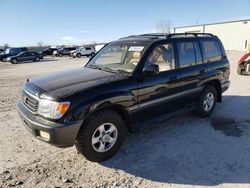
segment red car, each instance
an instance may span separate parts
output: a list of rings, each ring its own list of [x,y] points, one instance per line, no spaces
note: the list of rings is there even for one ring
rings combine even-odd
[[[237,71],[239,75],[248,74],[250,74],[250,52],[246,54],[239,60],[238,64],[238,68]]]

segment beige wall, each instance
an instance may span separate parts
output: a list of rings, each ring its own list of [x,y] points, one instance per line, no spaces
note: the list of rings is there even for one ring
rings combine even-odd
[[[195,31],[199,32],[203,32],[203,27],[205,33],[211,33],[217,35],[221,40],[226,50],[247,50],[247,46],[250,45],[250,20],[246,20],[248,21],[243,21],[226,23],[218,24],[204,25],[188,27],[176,28],[175,31],[176,33],[189,32],[195,32]],[[245,44],[246,42],[247,40],[247,44]]]

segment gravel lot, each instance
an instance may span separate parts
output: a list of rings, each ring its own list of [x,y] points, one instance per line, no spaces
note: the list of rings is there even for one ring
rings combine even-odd
[[[250,76],[240,76],[236,75],[237,61],[244,54],[240,52],[227,52],[231,65],[231,87],[224,95],[222,104],[218,104],[215,111],[211,117],[205,119],[201,119],[188,114],[178,117],[144,130],[138,134],[129,136],[121,149],[115,157],[102,163],[92,163],[77,153],[75,147],[62,149],[51,146],[32,137],[22,124],[17,115],[15,104],[18,97],[24,80],[39,75],[43,75],[48,73],[82,66],[87,62],[87,58],[74,59],[66,58],[59,59],[48,58],[38,63],[26,63],[14,65],[0,61],[0,144],[1,158],[0,165],[1,169],[0,173],[3,187],[122,187],[196,187],[207,186],[230,187],[250,187],[250,85]]]

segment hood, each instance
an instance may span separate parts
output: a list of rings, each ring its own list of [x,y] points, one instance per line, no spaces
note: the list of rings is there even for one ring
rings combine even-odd
[[[61,72],[55,73],[40,77],[35,78],[29,81],[33,84],[40,88],[48,94],[48,95],[60,97],[65,97],[78,92],[100,85],[100,84],[109,83],[113,81],[119,80],[125,77],[124,75],[99,70],[84,67],[76,69]]]

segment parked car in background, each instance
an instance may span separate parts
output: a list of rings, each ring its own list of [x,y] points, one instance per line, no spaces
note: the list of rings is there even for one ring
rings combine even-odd
[[[58,48],[54,48],[48,47],[50,48],[47,48],[43,50],[40,52],[43,56],[52,55],[54,54],[54,52],[58,51]]]
[[[240,75],[249,74],[250,74],[250,52],[246,54],[239,60],[238,65],[237,73]]]
[[[9,56],[11,57],[6,58],[6,61],[8,61],[12,63],[12,64],[16,64],[20,62],[27,61],[33,61],[37,62],[41,60],[39,59],[43,59],[43,55],[39,53],[31,51],[24,51],[26,52],[22,52],[14,56]]]
[[[71,51],[72,51],[77,49],[74,47],[66,47],[58,49],[58,51],[53,54],[60,57],[61,57],[65,55],[70,55]]]
[[[182,33],[180,34],[146,34],[126,37],[109,43],[103,48],[83,67],[28,80],[23,85],[21,98],[17,102],[17,107],[24,126],[38,139],[59,147],[69,147],[75,144],[78,151],[91,161],[103,161],[113,156],[119,150],[126,135],[127,131],[132,132],[138,130],[139,126],[144,127],[145,124],[154,124],[154,122],[160,122],[189,111],[194,111],[197,116],[208,117],[214,110],[217,102],[222,102],[222,93],[228,89],[230,84],[229,78],[230,72],[230,66],[223,46],[220,40],[212,34],[196,33]]]
[[[27,51],[29,50],[25,47],[20,47],[22,48],[10,48],[6,49],[3,53],[0,54],[0,61],[5,61],[6,59],[7,58],[11,56],[14,56],[22,52]]]
[[[2,49],[0,49],[0,54],[3,52],[5,51]]]
[[[79,58],[83,56],[92,57],[94,57],[96,52],[95,51],[93,48],[89,47],[80,47],[73,51],[72,50],[70,55],[74,58],[77,57]]]

